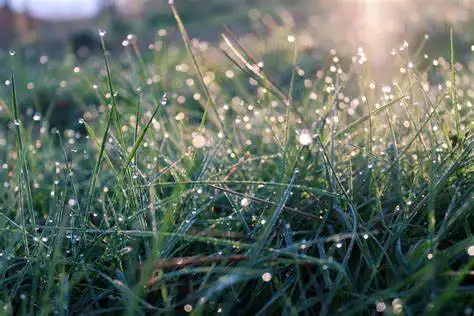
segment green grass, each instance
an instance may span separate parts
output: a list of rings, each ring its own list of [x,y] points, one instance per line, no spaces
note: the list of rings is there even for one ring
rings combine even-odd
[[[474,307],[474,258],[473,213],[472,94],[470,69],[454,61],[454,42],[446,43],[451,53],[439,67],[403,50],[393,56],[393,63],[408,70],[386,79],[391,89],[371,81],[367,62],[351,62],[350,56],[329,55],[322,70],[314,71],[323,61],[315,59],[311,49],[288,40],[289,31],[282,27],[258,40],[240,40],[227,29],[221,46],[191,40],[177,10],[172,8],[185,44],[173,44],[167,37],[158,35],[151,51],[141,52],[134,36],[120,54],[107,53],[107,35],[103,39],[104,56],[93,57],[78,69],[72,56],[47,64],[51,79],[38,80],[36,89],[16,91],[14,67],[4,100],[0,173],[0,307],[2,315],[98,314],[149,315],[157,314],[330,315],[389,314],[400,315],[467,315]],[[66,121],[68,107],[54,108],[56,99],[66,95],[85,112],[59,130],[48,119],[53,111]],[[42,85],[55,92],[46,109],[32,101]],[[441,86],[430,85],[426,74],[435,70],[446,76]],[[36,110],[47,113],[40,119],[31,119]],[[312,141],[299,138],[309,133]],[[14,55],[11,65],[20,63]]]

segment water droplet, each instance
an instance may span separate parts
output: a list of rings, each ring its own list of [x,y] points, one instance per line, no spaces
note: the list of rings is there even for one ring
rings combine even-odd
[[[16,52],[14,49],[11,49],[9,52],[10,56],[15,56]]]
[[[18,120],[14,120],[14,124],[17,126],[20,126],[21,124],[22,123]]]
[[[193,305],[187,304],[184,306],[184,310],[189,313],[190,312],[194,309],[193,308],[192,306]]]
[[[403,310],[403,306],[402,301],[398,298],[397,298],[393,300],[392,303],[393,312],[396,314],[401,314]]]
[[[384,310],[386,309],[386,304],[383,302],[379,302],[376,304],[376,308],[377,312],[381,313],[385,311]]]
[[[262,275],[262,280],[265,282],[269,282],[272,278],[272,277],[271,273],[267,272]]]
[[[299,143],[303,146],[307,146],[311,144],[313,140],[312,141],[312,137],[307,131],[303,131],[298,133],[298,139]]]
[[[35,121],[39,121],[41,117],[40,113],[35,113],[33,117],[34,122]]]
[[[467,252],[469,256],[474,257],[474,245],[472,245],[467,248]]]
[[[249,206],[250,204],[250,200],[247,198],[243,198],[241,201],[241,206],[244,207],[244,208]]]
[[[71,207],[72,207],[77,204],[75,203],[77,202],[74,198],[70,198],[68,201],[68,205]]]
[[[198,134],[194,136],[192,140],[192,144],[194,147],[199,149],[200,148],[204,147],[206,143],[206,138],[203,136],[199,134]]]
[[[166,93],[164,93],[160,102],[162,106],[166,106],[168,102],[168,98]]]
[[[182,121],[185,117],[185,116],[184,112],[180,112],[175,116],[175,120],[178,121]]]
[[[107,33],[106,30],[101,29],[100,28],[98,32],[101,37],[104,37],[106,34]]]

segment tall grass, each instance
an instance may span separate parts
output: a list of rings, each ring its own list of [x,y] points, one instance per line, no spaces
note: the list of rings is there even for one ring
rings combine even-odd
[[[227,29],[219,46],[191,39],[175,5],[170,5],[185,44],[176,44],[162,31],[147,53],[139,51],[136,35],[124,40],[124,54],[110,57],[102,35],[103,56],[93,57],[78,69],[71,58],[51,66],[59,76],[54,83],[57,95],[68,92],[86,111],[65,130],[58,130],[46,119],[32,120],[28,102],[18,101],[13,69],[6,90],[11,96],[4,113],[13,113],[13,119],[7,115],[1,150],[0,249],[0,313],[5,315],[96,314],[231,314],[340,315],[385,313],[400,315],[472,313],[474,254],[473,220],[472,107],[469,80],[473,75],[454,59],[454,43],[448,43],[452,53],[436,66],[401,50],[393,55],[393,62],[407,70],[387,79],[388,85],[380,85],[367,75],[368,64],[362,51],[354,59],[331,52],[324,68],[314,72],[318,60],[313,57],[312,48],[300,44],[298,35],[284,29],[249,46]],[[432,85],[427,74],[441,68],[447,75],[442,85]],[[95,104],[86,104],[86,95],[94,95]]]

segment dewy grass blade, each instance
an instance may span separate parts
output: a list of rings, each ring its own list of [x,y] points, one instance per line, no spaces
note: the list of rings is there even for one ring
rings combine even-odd
[[[33,202],[33,198],[31,190],[31,186],[27,159],[27,153],[25,150],[22,135],[22,122],[20,116],[20,112],[16,92],[16,85],[14,72],[13,65],[13,56],[12,54],[11,63],[11,83],[12,103],[13,107],[14,123],[16,131],[18,150],[19,151],[18,155],[21,161],[22,167],[21,171],[23,175],[20,179],[24,180],[24,183],[20,183],[21,188],[24,188],[26,192],[27,207],[29,215],[29,219],[32,223],[36,223],[36,217],[34,213]]]
[[[176,21],[184,43],[186,47],[187,51],[191,58],[199,79],[202,87],[205,93],[207,99],[207,103],[204,109],[204,113],[201,120],[200,129],[205,128],[206,121],[209,110],[209,104],[215,112],[219,122],[219,128],[221,131],[223,127],[221,122],[217,113],[217,107],[204,80],[204,76],[200,66],[192,50],[189,37],[187,33],[186,29],[176,8],[173,1],[169,1],[169,5],[171,9],[173,15]]]
[[[451,27],[450,32],[450,55],[451,85],[450,89],[451,97],[455,115],[455,125],[456,135],[459,141],[461,141],[460,119],[459,115],[458,102],[458,95],[456,83],[456,71],[455,67],[454,44],[454,37],[453,30]]]
[[[109,90],[110,96],[112,103],[112,110],[114,121],[115,127],[119,136],[120,145],[121,145],[123,149],[125,148],[123,135],[121,127],[120,118],[118,111],[115,97],[115,93],[112,82],[110,69],[108,60],[107,56],[107,52],[105,44],[104,36],[100,36],[101,44],[101,46],[103,53],[104,60],[106,68],[107,79]]]
[[[135,124],[134,137],[134,143],[136,143],[138,139],[138,134],[140,119],[140,112],[141,94],[141,90],[138,90],[137,102],[136,111],[136,116],[135,114],[136,120]],[[137,166],[138,159],[137,154],[135,154],[135,163]]]
[[[272,233],[275,227],[277,221],[282,211],[290,196],[291,191],[296,180],[296,177],[298,173],[298,169],[295,169],[288,185],[278,205],[272,215],[269,221],[266,225],[263,232],[259,237],[257,241],[249,255],[252,260],[256,260],[256,259],[260,254],[263,249],[268,242],[270,234]]]
[[[380,112],[386,108],[391,106],[402,100],[406,96],[402,96],[400,97],[387,103],[372,111],[371,113],[367,114],[351,123],[346,127],[342,130],[336,133],[334,137],[337,138],[344,135],[347,132],[356,126],[364,122],[373,116]]]
[[[134,158],[137,153],[137,151],[145,135],[153,121],[153,120],[161,107],[159,104],[155,109],[146,125],[140,132],[139,136],[138,136],[130,153],[127,158],[123,167],[123,171],[125,171],[130,163]]]
[[[108,117],[105,129],[104,134],[101,141],[99,151],[93,172],[91,178],[89,186],[88,194],[88,198],[85,210],[86,210],[84,221],[87,218],[94,195],[94,191],[96,186],[98,177],[100,170],[102,159],[104,155],[105,151],[105,146],[109,132],[113,114],[113,111],[110,111]]]

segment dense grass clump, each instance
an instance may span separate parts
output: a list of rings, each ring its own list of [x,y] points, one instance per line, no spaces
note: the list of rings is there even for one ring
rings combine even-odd
[[[0,224],[0,306],[2,315],[97,314],[151,315],[184,313],[250,315],[284,314],[288,315],[417,314],[470,314],[474,306],[474,266],[472,148],[472,75],[469,68],[455,62],[453,42],[450,56],[427,60],[421,47],[411,56],[405,43],[393,52],[393,61],[401,70],[383,85],[372,80],[369,69],[370,59],[361,48],[355,57],[340,56],[333,49],[326,60],[316,57],[310,45],[282,27],[257,41],[255,37],[240,40],[226,29],[218,46],[190,39],[175,7],[170,5],[185,45],[174,46],[163,29],[144,54],[134,34],[123,40],[123,54],[111,56],[107,51],[105,31],[99,32],[104,54],[77,65],[73,55],[61,62],[41,60],[47,70],[35,88],[29,81],[25,90],[14,79],[21,66],[15,53],[1,60],[12,69],[2,102],[1,167]],[[41,88],[47,97],[36,98]]]

